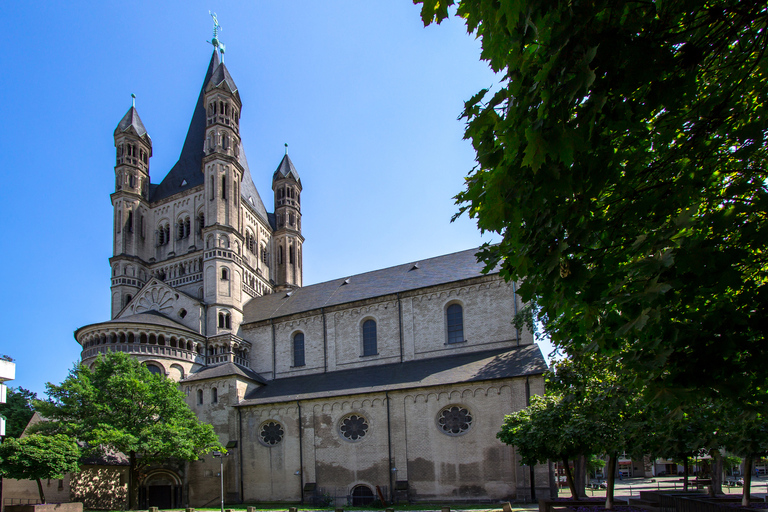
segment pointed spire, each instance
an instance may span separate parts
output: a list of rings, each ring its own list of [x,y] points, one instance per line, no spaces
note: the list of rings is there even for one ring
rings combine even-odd
[[[300,184],[301,184],[300,178],[296,169],[290,158],[287,153],[287,143],[286,146],[286,152],[278,167],[273,175],[273,184],[276,180],[291,177],[295,180]]]
[[[135,130],[137,136],[150,138],[149,137],[134,105],[131,106],[131,107],[121,120],[116,128],[114,132],[115,137],[119,133],[125,132],[132,128]]]

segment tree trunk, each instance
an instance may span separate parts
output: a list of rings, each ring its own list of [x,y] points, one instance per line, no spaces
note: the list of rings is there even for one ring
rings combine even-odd
[[[615,477],[618,454],[609,454],[609,458],[606,470],[607,481],[606,498],[605,506],[606,510],[613,510],[614,506],[614,499]]]
[[[687,456],[685,456],[684,461],[684,491],[686,492],[688,491],[689,483],[688,479],[689,477],[689,460]]]
[[[567,482],[569,486],[571,493],[571,498],[574,500],[579,500],[579,496],[577,491],[572,473],[569,466],[569,462],[567,458],[563,457],[562,461],[563,461]]]
[[[586,463],[586,456],[582,455],[575,461],[574,474],[574,478],[576,487],[580,498],[587,498],[586,489],[587,476]]]
[[[743,478],[744,482],[743,486],[742,507],[749,507],[751,503],[751,492],[752,470],[752,465],[753,459],[751,455],[744,457],[744,476]]]
[[[128,483],[129,510],[134,510],[138,509],[138,488],[137,484],[138,478],[138,472],[136,464],[136,455],[134,451],[129,452],[129,462],[130,460]]]
[[[41,480],[40,478],[36,479],[37,484],[40,498],[42,504],[46,504],[46,501]]]
[[[710,496],[714,497],[723,493],[722,486],[723,464],[722,455],[718,449],[713,449],[711,452],[714,462],[711,468],[711,475]]]

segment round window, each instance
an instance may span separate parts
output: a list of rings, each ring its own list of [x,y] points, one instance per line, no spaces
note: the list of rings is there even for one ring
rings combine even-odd
[[[366,419],[362,415],[352,414],[343,419],[340,424],[340,434],[346,439],[350,441],[358,441],[364,437],[369,429],[369,425]]]
[[[260,426],[259,439],[265,446],[273,446],[277,444],[282,440],[284,433],[283,427],[278,423],[274,421],[267,421]]]
[[[472,417],[469,411],[464,407],[456,405],[452,405],[442,409],[438,416],[437,423],[440,429],[445,433],[449,435],[460,435],[468,431],[472,423]]]

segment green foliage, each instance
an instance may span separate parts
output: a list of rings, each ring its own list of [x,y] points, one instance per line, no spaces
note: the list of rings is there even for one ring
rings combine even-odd
[[[62,478],[65,474],[79,471],[78,461],[80,456],[80,451],[74,440],[63,434],[51,435],[34,434],[17,439],[13,438],[6,438],[0,446],[0,476],[20,480],[37,480],[41,501],[45,504],[45,499],[40,480]]]
[[[8,388],[7,399],[6,404],[0,404],[0,414],[6,418],[6,437],[20,437],[34,413],[33,402],[37,398],[36,393],[30,391],[23,388]]]
[[[741,463],[742,459],[737,456],[732,456],[731,455],[723,457],[723,468],[727,471],[733,468],[738,468]]]
[[[485,246],[479,255],[489,269],[500,263],[503,277],[521,281],[520,296],[535,305],[533,312],[555,344],[572,353],[595,351],[615,355],[621,350],[623,364],[654,392],[674,401],[705,396],[738,397],[744,407],[764,401],[768,375],[765,369],[768,301],[765,249],[768,242],[768,157],[765,85],[768,80],[768,11],[764,2],[737,0],[662,2],[553,2],[546,0],[423,0],[422,17],[425,23],[442,21],[456,2],[456,13],[482,42],[482,58],[503,78],[495,93],[484,89],[466,102],[463,118],[467,121],[466,135],[477,152],[477,166],[466,179],[466,188],[456,196],[461,211],[476,219],[481,230],[502,234],[501,244]]]
[[[92,451],[111,450],[124,453],[130,458],[132,475],[128,486],[132,509],[136,506],[138,486],[147,467],[170,459],[195,460],[202,455],[214,450],[225,451],[210,425],[201,423],[187,405],[183,394],[174,381],[152,373],[138,361],[120,352],[111,352],[97,360],[93,371],[84,365],[76,365],[61,385],[47,384],[48,400],[35,402],[37,410],[50,421],[40,424],[42,429],[52,432],[65,433],[87,444]]]

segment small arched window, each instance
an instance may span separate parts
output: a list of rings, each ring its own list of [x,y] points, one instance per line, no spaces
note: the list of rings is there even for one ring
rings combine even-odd
[[[283,248],[284,247],[280,246],[278,248],[278,264],[282,264],[283,262]]]
[[[295,252],[294,247],[292,244],[289,248],[289,262],[290,264],[294,264],[295,262]]]
[[[458,304],[452,304],[446,309],[447,329],[447,343],[456,343],[464,341],[463,326],[463,313],[462,306]]]
[[[294,366],[305,366],[305,355],[304,334],[300,332],[294,335],[293,340],[293,358]]]
[[[197,403],[201,405],[202,403],[203,405],[203,392],[202,390],[198,390],[197,393]]]
[[[363,338],[363,356],[377,355],[377,341],[376,322],[371,319],[364,321],[362,328]]]
[[[221,280],[228,280],[229,278],[228,268],[222,268],[221,271]]]
[[[218,403],[218,392],[216,387],[213,387],[211,391],[211,400],[213,404]]]
[[[221,181],[221,198],[226,200],[227,199],[226,188],[226,176],[222,176]]]

